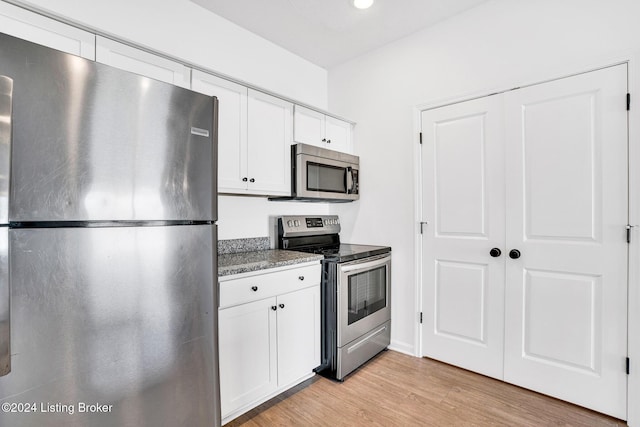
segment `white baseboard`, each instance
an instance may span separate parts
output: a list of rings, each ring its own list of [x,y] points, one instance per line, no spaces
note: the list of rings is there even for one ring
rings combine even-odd
[[[388,348],[392,350],[412,356],[418,357],[418,355],[416,354],[414,346],[403,342],[395,341],[392,340]]]

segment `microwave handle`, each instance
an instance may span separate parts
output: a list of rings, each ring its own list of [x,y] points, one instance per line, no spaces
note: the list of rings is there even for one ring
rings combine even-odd
[[[347,173],[346,174],[347,181],[346,190],[347,195],[348,194],[352,194],[354,189],[353,168],[350,166],[346,168]]]

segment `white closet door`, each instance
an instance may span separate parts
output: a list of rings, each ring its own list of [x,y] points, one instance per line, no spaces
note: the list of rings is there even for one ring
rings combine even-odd
[[[422,124],[423,218],[429,220],[423,234],[423,323],[423,355],[437,359],[496,378],[503,378],[503,350],[505,206],[504,197],[504,146],[501,96],[497,95],[422,112]],[[491,248],[499,248],[503,253],[495,258],[490,255]]]
[[[522,253],[519,259],[506,258],[505,380],[524,387],[557,397],[620,418],[626,418],[626,379],[625,370],[627,323],[627,246],[625,235],[627,220],[627,113],[625,107],[627,74],[626,64],[505,93],[506,151],[507,251],[517,249]]]

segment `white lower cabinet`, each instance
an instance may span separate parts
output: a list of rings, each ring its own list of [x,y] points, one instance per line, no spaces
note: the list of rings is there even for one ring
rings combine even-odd
[[[219,351],[222,413],[224,417],[272,392],[277,389],[276,318],[276,313],[270,308],[276,304],[275,297],[220,310],[219,315]]]
[[[313,369],[320,364],[320,264],[316,262],[278,269],[273,269],[251,274],[245,274],[220,278],[219,345],[221,408],[223,423],[227,422],[291,387],[313,376]]]
[[[287,385],[311,373],[309,368],[313,369],[320,364],[320,341],[319,330],[320,290],[319,285],[278,296],[277,301],[278,308],[277,312],[278,384]]]

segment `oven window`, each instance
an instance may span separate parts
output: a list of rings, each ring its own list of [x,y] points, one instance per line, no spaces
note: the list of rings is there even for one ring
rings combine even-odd
[[[307,162],[307,190],[314,191],[341,193],[346,193],[346,169],[343,167],[339,167],[311,162]]]
[[[386,297],[386,276],[386,266],[382,266],[374,269],[348,276],[348,324],[351,324],[381,309],[385,308],[387,304]]]

